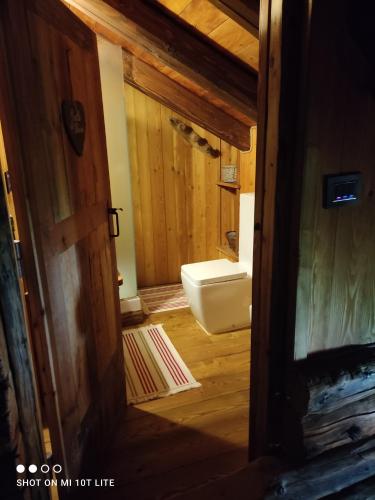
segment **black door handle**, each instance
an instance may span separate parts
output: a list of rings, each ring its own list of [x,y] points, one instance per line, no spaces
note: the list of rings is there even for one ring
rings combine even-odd
[[[118,237],[120,234],[119,218],[118,211],[123,211],[123,209],[121,208],[112,208],[112,207],[108,209],[108,213],[115,216],[115,225],[116,229],[114,234],[111,234],[110,232],[110,237]]]

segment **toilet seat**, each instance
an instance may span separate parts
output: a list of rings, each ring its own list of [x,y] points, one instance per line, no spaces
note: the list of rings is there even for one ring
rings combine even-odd
[[[181,272],[187,277],[196,285],[198,286],[235,280],[247,277],[248,274],[244,268],[240,263],[232,262],[227,259],[219,259],[215,260],[183,265],[181,268]]]

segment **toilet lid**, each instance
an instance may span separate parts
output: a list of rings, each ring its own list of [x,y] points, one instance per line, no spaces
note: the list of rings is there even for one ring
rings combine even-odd
[[[238,263],[231,262],[226,259],[215,260],[183,265],[181,268],[181,272],[197,285],[203,285],[213,283],[229,281],[243,278],[247,276],[246,270]]]

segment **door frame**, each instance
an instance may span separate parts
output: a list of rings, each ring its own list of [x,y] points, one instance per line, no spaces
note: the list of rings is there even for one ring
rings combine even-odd
[[[10,373],[5,372],[6,376],[4,390],[8,391],[7,384],[13,387],[17,405],[4,420],[6,421],[10,431],[16,423],[10,419],[18,414],[19,431],[21,437],[21,442],[17,442],[17,448],[9,453],[15,465],[18,461],[23,465],[36,464],[40,466],[46,461],[40,418],[40,411],[37,388],[36,388],[34,367],[31,353],[29,329],[27,325],[25,301],[22,295],[15,255],[15,251],[9,217],[4,183],[1,172],[0,187],[0,297],[0,324],[1,335],[4,335],[5,349],[9,359]],[[31,499],[50,499],[48,487],[41,486],[40,488],[28,488]],[[16,488],[16,472],[13,468],[10,478],[6,478],[9,483],[14,479],[14,484],[9,485],[15,495],[21,497],[21,490]]]
[[[308,81],[307,76],[309,57],[308,46],[312,0],[260,0],[259,40],[260,44],[260,65],[258,81],[258,131],[256,169],[254,250],[250,393],[250,423],[249,456],[250,460],[266,455],[282,453],[288,444],[283,441],[283,416],[288,404],[288,371],[294,359],[294,339],[299,248],[299,223],[301,206],[304,145],[304,129]]]

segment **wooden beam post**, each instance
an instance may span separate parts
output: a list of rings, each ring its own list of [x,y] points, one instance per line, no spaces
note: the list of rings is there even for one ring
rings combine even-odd
[[[258,38],[259,38],[259,14],[260,4],[259,0],[211,0],[209,1],[252,34]]]
[[[124,80],[127,83],[188,119],[201,126],[227,142],[241,150],[249,150],[250,146],[250,128],[232,117],[213,105],[188,90],[150,66],[139,60],[127,51],[123,51],[124,75]]]
[[[307,83],[308,45],[310,14],[308,0],[263,0],[261,5],[260,26],[260,56],[259,119],[257,129],[257,158],[253,276],[252,333],[251,352],[250,457],[255,458],[270,453],[280,453],[282,448],[282,414],[288,403],[286,391],[288,367],[293,359],[297,283],[299,231],[299,221],[302,185],[301,164],[303,164],[304,119]]]
[[[255,121],[257,116],[257,75],[255,71],[238,60],[214,42],[170,12],[155,3],[139,0],[64,0],[79,16],[81,12],[86,23],[90,18],[90,25],[95,32],[102,35],[111,41],[136,54],[142,51],[154,57],[160,62],[204,88],[205,90],[228,104],[236,110]]]
[[[31,362],[31,354],[29,349],[22,301],[20,291],[11,232],[4,191],[2,182],[0,181],[0,306],[0,315],[2,319],[10,365],[11,366],[18,409],[20,427],[23,431],[23,441],[25,449],[25,465],[36,464],[39,468],[45,461],[42,445],[38,416],[36,397],[36,392],[33,381],[33,372]],[[48,488],[42,487],[38,488],[30,488],[31,499],[49,499]]]

